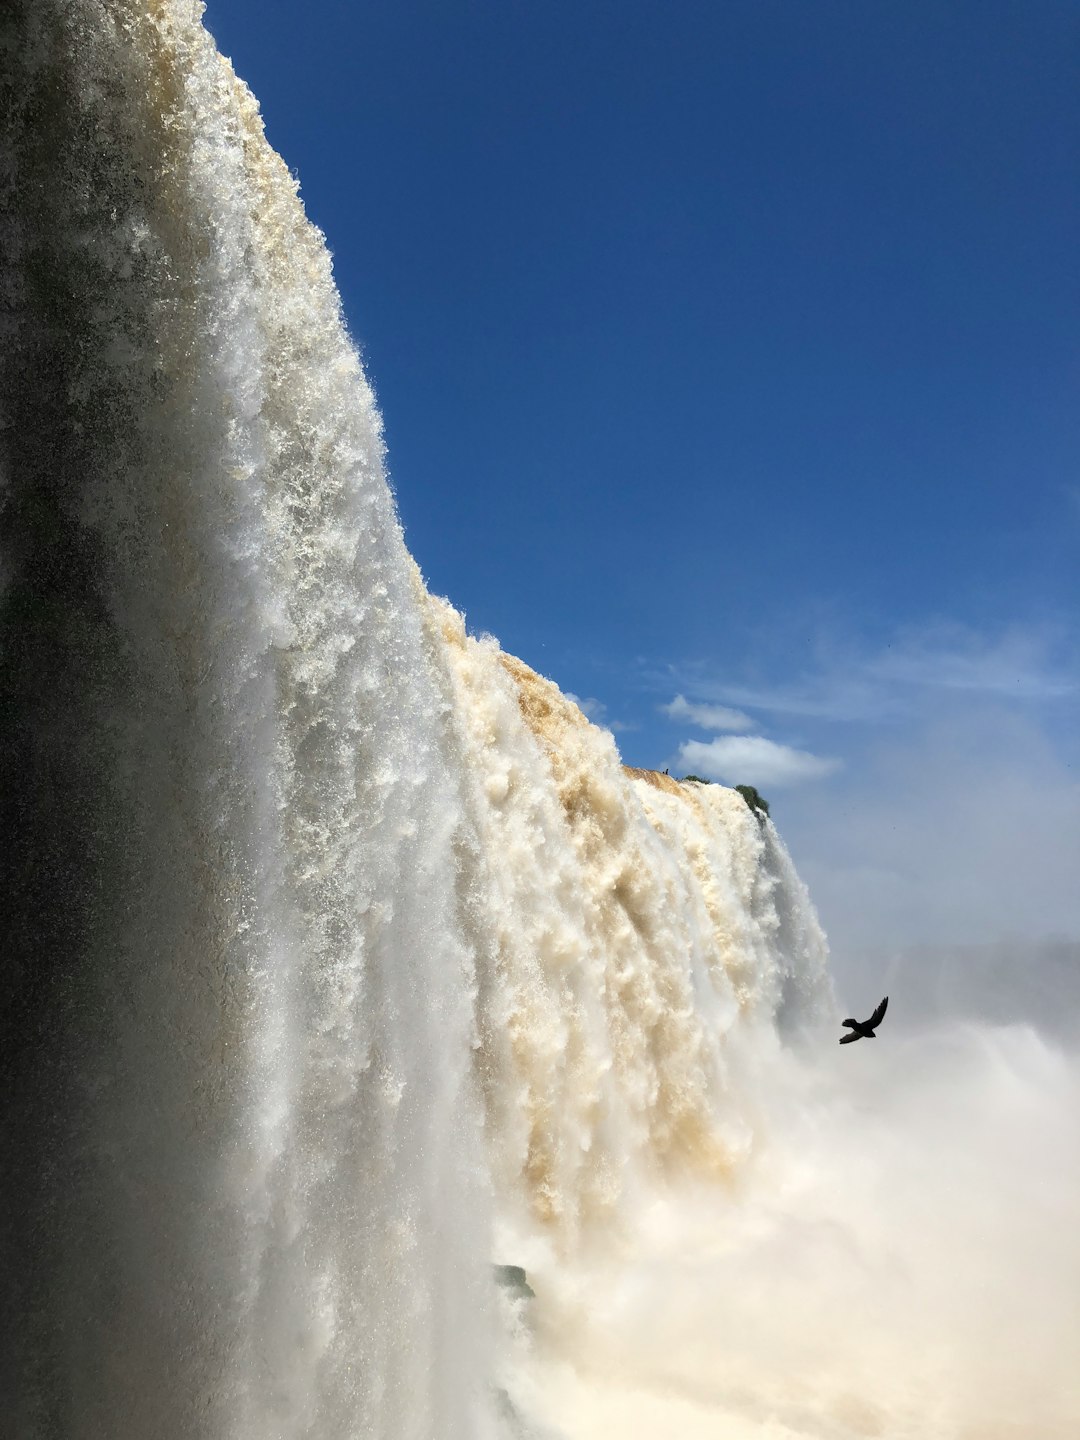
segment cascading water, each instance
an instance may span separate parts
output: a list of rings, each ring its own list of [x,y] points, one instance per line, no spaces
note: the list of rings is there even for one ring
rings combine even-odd
[[[3,1415],[13,1436],[85,1440],[491,1440],[564,1426],[567,1433],[838,1435],[884,1433],[864,1398],[848,1398],[796,1324],[801,1301],[769,1254],[826,1256],[878,1206],[838,1217],[806,1177],[822,1173],[819,1135],[847,1113],[785,1041],[833,1015],[821,930],[775,831],[731,791],[623,769],[612,742],[555,689],[427,594],[407,553],[384,476],[379,419],[340,314],[323,240],[304,218],[293,180],[265,142],[255,103],[203,29],[197,0],[10,0],[2,24],[4,288],[0,636],[5,1206],[0,1211]],[[892,1434],[959,1434],[911,1401],[901,1395]],[[495,1290],[491,1263],[526,1265],[536,1302]],[[786,1300],[764,1311],[743,1255],[760,1259]],[[769,1410],[768,1346],[797,1380]],[[1072,1094],[1069,1068],[1053,1073],[1054,1095]],[[1036,1048],[1015,1063],[1051,1075]],[[661,1272],[688,1303],[673,1315]],[[789,1136],[788,1164],[766,1137]],[[706,1318],[705,1344],[683,1317]]]
[[[4,929],[14,980],[4,1033],[18,1173],[28,1177],[5,1221],[5,1299],[19,1319],[10,1386],[16,1434],[95,1436],[484,1434],[487,1270],[478,1109],[469,1075],[473,964],[457,923],[452,843],[462,808],[445,754],[443,709],[399,526],[384,478],[378,415],[341,321],[322,238],[306,223],[287,170],[265,144],[254,102],[216,52],[193,3],[31,3],[4,19],[9,281],[5,380],[4,803],[11,866]]]
[[[665,1173],[731,1175],[752,1142],[747,1066],[776,1039],[776,1019],[809,1023],[829,1008],[824,939],[772,825],[757,819],[737,792],[622,768],[611,734],[594,727],[556,688],[488,641],[467,638],[461,618],[442,602],[433,602],[450,664],[468,810],[478,840],[480,883],[469,915],[478,961],[481,1074],[498,1196],[512,1198],[570,1250],[581,1229],[617,1219],[628,1192]]]

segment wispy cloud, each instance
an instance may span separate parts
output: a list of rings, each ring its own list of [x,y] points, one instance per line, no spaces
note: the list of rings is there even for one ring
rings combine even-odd
[[[789,682],[753,686],[723,683],[715,687],[716,698],[767,714],[825,720],[852,721],[882,719],[901,713],[902,707],[879,687],[864,680],[830,674],[824,674]],[[699,688],[705,691],[708,687],[708,681],[702,681]]]
[[[960,690],[1035,702],[1055,700],[1078,692],[1078,677],[1052,658],[1053,636],[1020,627],[1012,627],[990,641],[957,627],[941,627],[907,637],[866,664],[867,676],[880,682],[944,690]]]
[[[940,622],[899,630],[877,647],[819,630],[780,683],[738,684],[700,664],[668,669],[665,684],[697,704],[744,710],[761,721],[758,733],[686,739],[672,762],[710,779],[786,792],[774,812],[829,931],[839,966],[855,969],[872,953],[918,944],[981,944],[1007,937],[1080,936],[1080,894],[1072,877],[1080,847],[1080,745],[1074,720],[1080,693],[1080,631],[1061,621],[982,628]]]
[[[660,707],[663,713],[676,720],[685,720],[703,729],[723,731],[741,731],[754,728],[754,723],[749,716],[738,710],[723,706],[690,702],[681,694],[677,694],[671,702]]]
[[[685,768],[706,778],[732,784],[742,783],[779,788],[826,777],[841,767],[838,760],[819,756],[778,743],[761,736],[742,735],[718,738],[709,742],[687,741],[679,748],[678,757]]]
[[[943,623],[901,632],[876,652],[834,641],[822,644],[816,669],[778,684],[739,684],[707,675],[701,666],[678,667],[672,674],[711,703],[774,715],[829,721],[860,722],[907,720],[923,712],[930,698],[963,692],[973,697],[1005,698],[1028,705],[1048,704],[1080,693],[1080,662],[1075,639],[1058,627],[1013,625],[991,636],[960,625]]]

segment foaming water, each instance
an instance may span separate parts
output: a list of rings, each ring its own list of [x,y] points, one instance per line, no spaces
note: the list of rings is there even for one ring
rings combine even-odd
[[[830,1008],[823,935],[774,829],[757,818],[736,792],[623,769],[611,735],[590,724],[556,687],[487,641],[468,638],[458,614],[432,601],[450,665],[471,816],[479,838],[482,877],[471,916],[480,962],[479,1020],[490,1151],[500,1200],[542,1228],[564,1254],[632,1208],[627,1197],[670,1176],[730,1177],[753,1147],[755,1108],[752,1070],[777,1043],[776,1021],[809,1024]]]
[[[1077,1257],[1063,1197],[1076,1178],[1074,1063],[1028,1030],[951,1029],[837,1057],[824,936],[776,831],[731,791],[623,768],[613,742],[554,687],[427,594],[406,549],[385,479],[380,419],[342,319],[323,238],[306,222],[290,174],[265,143],[255,102],[214,48],[194,0],[13,0],[4,17],[4,281],[0,799],[6,845],[3,1021],[5,1200],[0,1216],[4,1415],[19,1436],[172,1440],[485,1440],[529,1434],[598,1435],[1018,1435],[1021,1411],[1049,1438],[1075,1409],[1064,1371]],[[525,1265],[535,1296],[495,1290],[491,1263]],[[1022,1343],[986,1293],[1030,1299]]]

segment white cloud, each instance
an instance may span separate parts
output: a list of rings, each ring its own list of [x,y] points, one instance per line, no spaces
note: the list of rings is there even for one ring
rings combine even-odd
[[[774,789],[828,776],[841,767],[838,760],[818,756],[757,736],[740,735],[720,738],[708,742],[688,741],[679,748],[678,759],[684,767],[707,778],[732,784],[745,783]]]
[[[739,731],[753,728],[753,721],[742,712],[728,707],[690,702],[680,693],[668,704],[660,707],[663,713],[676,720],[686,720],[704,729],[726,731]]]

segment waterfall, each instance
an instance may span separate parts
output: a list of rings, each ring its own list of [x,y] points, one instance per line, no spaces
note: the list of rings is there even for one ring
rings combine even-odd
[[[5,835],[3,1051],[6,1181],[0,1278],[7,1335],[0,1366],[12,1434],[85,1440],[346,1440],[495,1440],[524,1424],[500,1392],[514,1358],[490,1265],[526,1260],[541,1277],[614,1245],[672,1185],[736,1186],[754,1156],[762,1102],[753,1077],[786,1037],[831,1011],[823,935],[775,831],[731,791],[623,769],[613,742],[556,689],[424,591],[386,487],[379,414],[343,322],[323,238],[305,219],[293,179],[265,142],[256,104],[203,29],[197,0],[12,0],[3,20],[3,301],[0,803]]]
[[[755,815],[736,791],[623,768],[611,734],[592,725],[558,689],[486,639],[467,637],[461,617],[443,602],[432,601],[450,666],[468,813],[477,839],[479,882],[466,920],[478,959],[480,1066],[497,1195],[539,1224],[571,1255],[582,1232],[611,1227],[633,1204],[633,1194],[665,1174],[730,1176],[753,1145],[752,1091],[746,1067],[777,1041],[778,1024],[809,1024],[829,1009],[824,937],[773,825]]]
[[[487,1306],[479,1115],[470,1077],[473,963],[458,926],[452,845],[462,806],[444,742],[443,703],[384,471],[378,416],[341,318],[323,240],[306,222],[285,165],[266,147],[255,105],[202,29],[196,4],[28,4],[4,22],[17,63],[7,80],[8,184],[19,214],[5,246],[16,256],[5,383],[5,815],[17,872],[7,900],[17,983],[4,1032],[24,1124],[18,1146],[30,1181],[6,1251],[16,1267],[8,1292],[25,1316],[15,1430],[24,1435],[477,1435]]]

